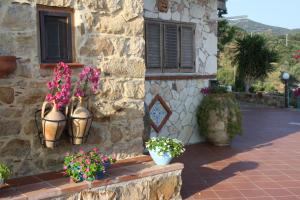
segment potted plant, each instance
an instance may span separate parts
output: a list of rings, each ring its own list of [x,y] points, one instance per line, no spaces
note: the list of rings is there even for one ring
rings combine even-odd
[[[172,158],[177,157],[182,154],[185,150],[183,145],[181,141],[174,139],[163,137],[154,137],[147,141],[146,143],[146,147],[148,150],[152,158],[157,165],[166,165],[170,163],[172,159]]]
[[[95,148],[91,151],[86,152],[81,149],[78,153],[72,154],[67,153],[64,160],[64,173],[68,176],[75,182],[80,182],[85,180],[90,181],[92,181],[96,179],[100,179],[104,177],[108,169],[111,165],[112,164],[116,162],[116,161],[115,157],[111,157],[101,154],[97,148]]]
[[[204,88],[200,91],[204,96],[202,101],[198,108],[197,113],[197,119],[201,135],[206,138],[207,141],[212,143],[217,146],[225,146],[230,144],[233,138],[237,135],[242,133],[242,119],[239,105],[236,99],[232,93],[227,93],[226,88],[218,86],[214,86],[216,87]]]
[[[46,100],[43,104],[41,114],[42,121],[43,135],[46,147],[50,148],[54,147],[55,143],[60,137],[65,127],[66,123],[66,117],[63,112],[64,107],[69,103],[71,91],[71,70],[67,64],[60,62],[54,70],[54,77],[52,81],[48,82],[47,86],[50,91],[50,93],[46,95]],[[46,111],[48,105],[51,105],[51,111],[47,113]]]
[[[1,56],[0,54],[0,78],[3,77],[4,77],[13,72],[14,72],[17,66],[16,61],[16,57],[14,56]]]
[[[4,184],[5,182],[11,174],[11,170],[5,165],[4,164],[0,164],[0,185]]]
[[[99,86],[99,80],[100,72],[98,69],[88,66],[86,66],[79,75],[79,79],[77,82],[75,90],[75,96],[72,100],[70,107],[70,114],[69,133],[70,137],[71,135],[71,140],[73,144],[82,144],[86,138],[88,134],[92,121],[92,114],[87,108],[86,102],[89,96],[95,93]]]

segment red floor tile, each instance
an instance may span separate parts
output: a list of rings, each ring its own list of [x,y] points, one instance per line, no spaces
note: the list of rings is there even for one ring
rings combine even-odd
[[[290,192],[286,189],[264,189],[264,191],[268,193],[270,196],[276,197],[289,196],[294,194]]]
[[[260,189],[249,189],[245,190],[240,190],[240,191],[244,196],[248,198],[251,197],[261,197],[270,196],[269,194]]]
[[[280,199],[288,199],[295,200],[299,199],[300,194],[300,126],[293,126],[288,123],[300,120],[300,112],[296,112],[283,109],[259,107],[242,104],[242,110],[248,110],[243,113],[243,126],[244,132],[243,136],[235,138],[231,147],[215,147],[204,143],[189,146],[183,156],[175,160],[185,164],[185,168],[182,173],[183,181],[182,195],[184,199],[188,198],[193,199],[205,199],[211,195],[211,197],[219,200],[226,199],[271,200]],[[200,191],[206,191],[205,195],[199,196]],[[219,197],[217,198],[211,194],[215,194]]]

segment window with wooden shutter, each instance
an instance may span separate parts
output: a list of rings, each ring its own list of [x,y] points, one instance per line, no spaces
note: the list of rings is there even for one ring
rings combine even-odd
[[[180,65],[181,71],[184,71],[186,69],[190,69],[194,68],[195,61],[194,54],[194,27],[192,26],[188,26],[182,25],[181,28],[181,41],[180,45],[181,45],[180,49],[181,49],[180,61]]]
[[[149,19],[145,19],[145,29],[146,51],[146,64],[148,72],[194,72],[195,64],[195,49],[194,41],[195,43],[194,32],[194,24],[188,23],[183,23]]]
[[[178,57],[179,41],[178,32],[178,28],[177,24],[165,24],[164,27],[164,70],[171,69],[175,69],[177,70],[179,66]]]
[[[41,58],[41,63],[56,63],[61,61],[69,63],[73,62],[72,61],[72,18],[70,12],[64,12],[60,11],[58,12],[46,10],[39,10],[40,26],[40,36]]]
[[[160,70],[162,66],[162,62],[161,51],[162,50],[161,45],[162,42],[161,33],[162,32],[160,23],[150,22],[146,24],[146,38],[147,36],[146,44],[146,50],[147,54],[146,59],[147,65],[149,68],[153,68],[158,69]]]

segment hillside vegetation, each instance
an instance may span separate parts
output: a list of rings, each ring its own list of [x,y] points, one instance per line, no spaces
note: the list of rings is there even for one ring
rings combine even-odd
[[[267,44],[269,48],[278,52],[279,60],[275,63],[271,64],[275,66],[275,70],[271,73],[265,78],[257,81],[252,85],[252,89],[256,91],[275,92],[275,91],[282,92],[283,90],[283,85],[280,76],[282,71],[288,71],[291,75],[291,84],[295,86],[300,80],[300,63],[296,61],[293,57],[300,48],[300,32],[294,30],[294,31],[289,30],[289,35],[287,43],[286,40],[286,36],[284,35],[273,34],[272,32],[256,32],[251,34],[258,34],[263,36],[267,40]],[[219,35],[219,40],[218,69],[218,79],[221,84],[230,85],[235,85],[236,67],[233,63],[235,53],[233,52],[236,47],[236,41],[238,38],[242,38],[249,34],[247,31],[242,29],[241,26],[237,27],[229,24],[225,22],[220,22]],[[224,41],[224,37],[228,39]],[[251,30],[254,30],[253,26]],[[247,30],[249,31],[249,27]]]

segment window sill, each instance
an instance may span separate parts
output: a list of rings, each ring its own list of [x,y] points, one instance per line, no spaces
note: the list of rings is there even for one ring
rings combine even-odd
[[[199,79],[214,79],[216,78],[216,74],[209,74],[205,75],[196,73],[146,73],[146,75],[145,79],[148,80],[182,80]]]
[[[40,65],[40,69],[51,69],[56,67],[57,63],[41,63]],[[67,64],[72,68],[82,68],[84,65],[85,64],[77,63],[65,63]]]

